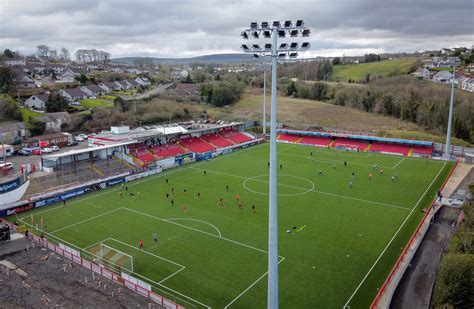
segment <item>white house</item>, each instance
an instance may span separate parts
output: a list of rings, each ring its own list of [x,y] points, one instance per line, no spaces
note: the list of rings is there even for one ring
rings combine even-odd
[[[81,86],[80,89],[81,90],[86,93],[90,97],[95,97],[106,94],[106,91],[102,88],[100,86],[94,85],[88,85],[84,86]]]
[[[56,83],[70,83],[75,82],[75,79],[76,75],[72,70],[68,69],[66,70],[58,76],[57,77]]]
[[[462,82],[461,87],[462,90],[469,92],[474,92],[474,78],[470,78]]]
[[[187,78],[187,77],[189,74],[190,73],[186,70],[174,70],[176,71],[172,71],[171,76],[172,79],[182,79]]]
[[[88,97],[87,93],[83,92],[80,88],[73,88],[71,89],[63,89],[59,90],[59,93],[66,98],[69,102],[73,102],[82,99],[87,99]]]
[[[27,99],[24,103],[25,107],[31,108],[39,110],[45,110],[46,108],[46,103],[49,99],[50,93],[43,93],[45,94],[33,95]]]
[[[424,67],[419,69],[415,72],[413,74],[414,76],[419,77],[425,79],[429,79],[430,75],[430,73],[428,69]]]
[[[151,82],[145,77],[136,77],[134,81],[140,85],[145,86],[151,85]]]
[[[441,83],[446,83],[450,82],[450,81],[452,77],[452,73],[448,72],[450,71],[446,71],[442,70],[444,71],[440,71],[435,74],[432,79],[433,79],[433,81]]]
[[[118,91],[126,89],[125,88],[125,87],[122,83],[118,81],[115,81],[113,82],[115,86],[116,86],[114,90]]]
[[[49,68],[52,74],[53,73],[57,75],[61,74],[62,73],[66,70],[66,67],[64,65],[58,64],[54,64],[56,65],[53,65]]]
[[[467,65],[465,69],[467,72],[472,72],[470,73],[474,72],[474,63],[469,63],[471,64]]]

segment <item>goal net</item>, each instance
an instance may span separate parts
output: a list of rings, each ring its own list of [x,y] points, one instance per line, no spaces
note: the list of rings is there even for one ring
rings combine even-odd
[[[98,263],[111,270],[118,272],[133,273],[133,257],[130,255],[102,243],[101,243],[89,249],[93,256],[93,259]]]

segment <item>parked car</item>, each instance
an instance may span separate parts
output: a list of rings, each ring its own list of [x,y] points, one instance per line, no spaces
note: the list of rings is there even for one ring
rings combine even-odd
[[[51,153],[53,152],[52,148],[46,147],[44,148],[42,148],[41,151],[43,153]]]
[[[70,105],[75,106],[80,106],[80,102],[76,101],[75,102],[71,102]]]
[[[78,136],[75,138],[77,140],[75,141],[82,142],[86,139],[82,138],[84,137]]]
[[[39,148],[37,149],[32,150],[31,154],[34,155],[40,155],[41,153],[40,149]]]
[[[71,147],[77,145],[78,145],[78,141],[76,140],[71,140],[71,142],[70,140],[66,146],[67,147]]]
[[[89,139],[88,138],[88,135],[86,134],[79,134],[78,137],[80,137],[84,139],[85,140]]]
[[[50,147],[54,153],[55,152],[56,152],[60,150],[60,148],[58,146],[54,145]]]
[[[13,169],[13,164],[9,162],[0,161],[0,170],[3,170],[5,167],[8,171],[9,170]]]
[[[25,150],[26,149],[21,149],[19,150],[18,150],[17,154],[23,156],[27,156],[31,155],[31,151]]]

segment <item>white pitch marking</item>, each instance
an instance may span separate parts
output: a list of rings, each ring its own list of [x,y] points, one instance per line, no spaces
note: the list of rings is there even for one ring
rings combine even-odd
[[[220,237],[221,239],[222,235],[220,231],[217,227],[212,224],[208,222],[196,219],[190,218],[168,218],[163,220],[172,221],[185,220],[190,221],[194,221],[206,224],[214,228],[217,232],[219,237]]]
[[[102,216],[107,215],[111,213],[122,209],[124,207],[120,207],[104,213],[100,214],[96,216],[92,217],[86,219],[75,223],[68,226],[49,232],[51,234],[55,234],[53,233],[59,232],[63,230],[68,229],[74,226],[93,220]]]
[[[444,168],[447,162],[448,161],[446,161],[425,191],[418,201],[404,220],[398,229],[388,243],[369,270],[362,280],[356,288],[352,295],[349,298],[343,307],[343,308],[347,308],[347,307],[349,303],[355,295],[369,275],[391,244],[402,228],[418,205],[424,197],[438,177],[441,172]]]
[[[401,163],[405,160],[405,157],[403,157],[396,165],[391,168],[394,169]]]

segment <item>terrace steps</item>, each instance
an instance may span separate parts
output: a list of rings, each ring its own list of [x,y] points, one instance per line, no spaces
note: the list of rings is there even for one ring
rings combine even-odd
[[[296,143],[299,143],[301,141],[302,137],[299,137],[296,141]]]
[[[89,167],[88,167],[91,171],[96,173],[103,177],[104,175],[105,177],[105,172],[101,169],[95,165],[91,164],[93,165],[89,165]]]
[[[411,157],[413,155],[413,151],[414,151],[413,147],[411,147],[408,152],[407,155],[409,157]]]
[[[332,140],[328,145],[328,147],[334,147],[335,140]]]
[[[131,165],[131,164],[124,160],[123,159],[123,164],[129,168],[135,168],[135,166]],[[115,156],[112,156],[114,160],[115,160],[121,164],[122,164],[122,159],[119,158],[114,155]]]
[[[216,149],[221,148],[216,145],[209,141],[204,140],[202,137],[199,137],[200,140],[205,143],[209,144],[215,148]]]
[[[373,144],[368,144],[368,146],[362,151],[367,152],[371,149],[372,145]]]
[[[225,139],[231,143],[234,144],[236,143],[231,140],[227,138],[220,134],[219,135],[219,136]]]

